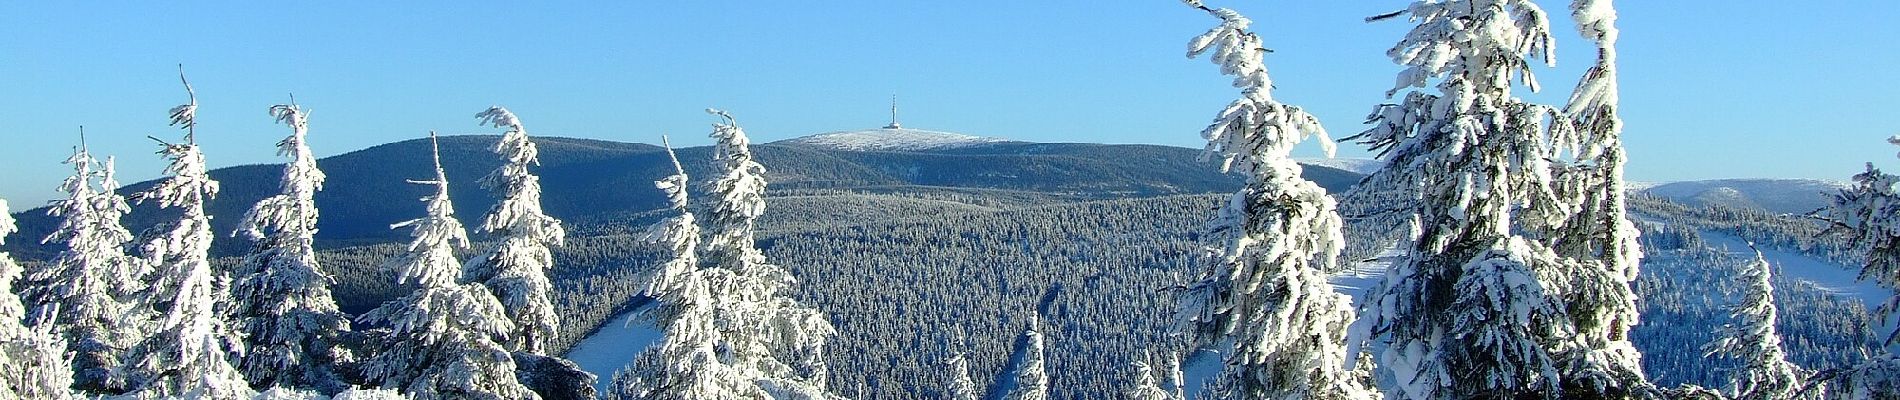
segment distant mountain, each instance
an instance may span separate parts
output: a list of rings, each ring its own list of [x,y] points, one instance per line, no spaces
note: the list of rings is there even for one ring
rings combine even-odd
[[[775,195],[814,190],[844,190],[880,193],[961,190],[964,196],[1019,199],[1055,196],[1071,200],[1105,199],[1232,191],[1241,184],[1237,177],[1218,173],[1212,164],[1197,161],[1200,150],[1165,146],[1009,142],[966,135],[904,129],[828,133],[753,147],[766,169]],[[556,137],[535,137],[541,151],[541,166],[533,170],[542,177],[545,210],[577,230],[622,230],[664,204],[651,182],[671,172],[664,150],[654,145]],[[429,176],[427,140],[416,139],[376,146],[318,160],[329,180],[315,199],[320,210],[318,245],[323,249],[401,240],[388,224],[421,216],[425,187],[404,182]],[[489,150],[497,136],[442,136],[442,155],[458,215],[473,228],[496,199],[476,182],[500,164]],[[251,204],[278,191],[281,165],[248,165],[212,170],[211,176],[222,183],[222,193],[207,204],[219,235],[231,234]],[[47,259],[56,251],[37,244],[56,224],[41,208],[18,213],[22,240],[8,240],[6,249],[25,259]],[[1334,191],[1345,189],[1358,181],[1359,174],[1325,167],[1310,167],[1305,175]],[[679,149],[680,157],[695,180],[704,184],[710,175],[709,147]],[[125,222],[136,233],[167,217],[147,205],[136,206]],[[250,245],[245,240],[220,240],[215,251],[222,255],[239,254]],[[125,186],[118,192],[128,194],[150,187],[155,180]],[[884,132],[891,137],[869,137]]]
[[[1689,205],[1718,205],[1741,208],[1755,208],[1777,213],[1804,214],[1830,205],[1832,196],[1848,185],[1835,181],[1800,179],[1724,179],[1720,180],[1690,181],[1655,184],[1640,191]]]
[[[775,144],[800,145],[841,150],[874,151],[918,151],[968,147],[977,145],[1008,141],[1000,138],[982,137],[946,132],[887,127],[879,129],[832,132],[774,142]]]

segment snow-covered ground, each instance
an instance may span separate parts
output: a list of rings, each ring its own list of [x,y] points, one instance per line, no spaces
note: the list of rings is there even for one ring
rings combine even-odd
[[[1763,256],[1773,267],[1773,273],[1781,277],[1808,282],[1825,291],[1847,298],[1857,299],[1870,309],[1878,306],[1893,296],[1893,292],[1870,282],[1857,280],[1858,270],[1807,255],[1772,249],[1762,249]],[[1746,240],[1730,235],[1711,231],[1701,231],[1701,235],[1711,248],[1725,251],[1736,258],[1749,259],[1753,257]]]
[[[785,140],[776,143],[807,145],[857,151],[913,151],[957,148],[1009,141],[1001,138],[981,137],[955,133],[899,128],[897,129],[878,129],[832,132]]]
[[[626,366],[644,349],[659,342],[663,337],[663,332],[646,319],[638,318],[642,309],[636,309],[621,314],[603,326],[595,333],[585,338],[567,353],[565,357],[577,364],[580,368],[598,376],[596,387],[603,395],[611,384],[614,373]]]

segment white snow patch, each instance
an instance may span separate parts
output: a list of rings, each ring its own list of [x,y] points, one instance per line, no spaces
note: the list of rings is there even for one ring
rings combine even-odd
[[[646,318],[640,318],[647,307],[640,307],[623,313],[604,325],[596,332],[585,338],[568,351],[565,357],[579,366],[582,370],[595,374],[598,378],[595,385],[599,393],[607,393],[615,373],[625,367],[640,353],[663,339],[665,333]]]
[[[1762,253],[1772,266],[1774,275],[1811,283],[1817,288],[1836,295],[1860,300],[1870,309],[1880,305],[1892,296],[1893,292],[1874,283],[1858,279],[1858,269],[1797,253],[1763,248]],[[1744,259],[1752,258],[1747,241],[1725,233],[1703,230],[1700,234],[1710,248],[1726,251],[1732,256]]]
[[[1301,164],[1319,166],[1337,169],[1368,175],[1384,167],[1385,163],[1377,159],[1365,158],[1296,158],[1295,161]]]
[[[984,144],[1006,142],[1006,138],[982,137],[954,133],[912,129],[899,128],[897,129],[878,129],[832,132],[785,140],[776,143],[806,145],[856,151],[913,151],[947,149],[967,147]]]

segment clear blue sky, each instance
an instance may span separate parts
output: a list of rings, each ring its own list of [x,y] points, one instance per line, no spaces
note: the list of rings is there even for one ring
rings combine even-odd
[[[914,2],[844,0],[697,2],[628,1],[546,6],[479,2],[112,2],[21,2],[0,15],[0,196],[25,209],[51,198],[66,169],[60,163],[84,124],[97,154],[118,156],[124,182],[156,178],[161,166],[146,135],[175,138],[164,111],[184,100],[173,65],[184,63],[201,98],[200,135],[213,167],[278,162],[270,146],[288,131],[271,123],[265,109],[292,94],[311,111],[312,146],[323,156],[425,135],[431,129],[447,133],[493,132],[475,125],[472,114],[497,103],[515,110],[534,134],[654,143],[665,132],[687,145],[705,144],[708,105],[731,110],[759,141],[883,125],[890,94],[901,94],[905,126],[1042,142],[1152,143],[1199,147],[1198,129],[1236,93],[1210,63],[1182,58],[1186,40],[1213,25],[1212,18],[1171,1],[996,1]],[[1890,0],[1778,1],[1622,1],[1623,103],[1633,180],[1657,181],[1737,177],[1847,178],[1869,159],[1892,166],[1895,149],[1881,140],[1900,131],[1892,111],[1900,102],[1900,8]],[[1313,110],[1338,137],[1353,134],[1398,71],[1382,53],[1409,27],[1404,21],[1364,24],[1360,18],[1405,7],[1406,1],[1208,1],[1251,14],[1275,52],[1268,60],[1282,99]],[[1566,2],[1546,2],[1560,30],[1559,67],[1540,73],[1551,93],[1530,98],[1558,102],[1592,54],[1568,27]],[[1342,156],[1366,156],[1356,145],[1346,144]]]

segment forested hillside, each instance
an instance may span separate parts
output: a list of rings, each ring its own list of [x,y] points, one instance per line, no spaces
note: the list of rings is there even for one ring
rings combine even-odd
[[[931,188],[881,188],[873,190],[795,190],[770,198],[760,243],[773,260],[794,270],[801,280],[796,297],[827,310],[839,330],[829,362],[834,371],[856,371],[833,376],[832,391],[856,398],[937,399],[954,376],[942,365],[954,351],[966,354],[973,379],[988,382],[1000,373],[1025,320],[1045,295],[1055,299],[1044,318],[1056,398],[1127,390],[1128,363],[1163,340],[1173,316],[1172,285],[1191,273],[1204,215],[1220,198],[1212,195],[1182,195],[1120,200],[1083,200],[1028,192]],[[1673,221],[1667,225],[1643,224],[1647,257],[1636,285],[1645,319],[1631,335],[1644,354],[1645,371],[1660,384],[1693,383],[1719,387],[1733,363],[1704,356],[1699,349],[1713,338],[1714,328],[1725,322],[1739,285],[1729,279],[1745,259],[1704,247],[1695,229],[1736,233],[1767,246],[1812,250],[1815,225],[1810,221],[1752,211],[1686,206],[1658,198],[1642,198],[1635,208],[1646,218]],[[660,252],[625,232],[576,237],[555,252],[557,303],[565,318],[558,348],[565,349],[633,302]],[[1866,358],[1876,347],[1872,313],[1858,300],[1831,295],[1797,279],[1778,279],[1782,334],[1795,363],[1809,367],[1839,366]],[[398,250],[392,244],[325,251],[323,261],[343,279],[337,289],[340,306],[353,313],[369,309],[395,293],[376,263]],[[968,348],[951,343],[954,337],[967,337]],[[1718,215],[1757,215],[1751,218],[1711,218]],[[1367,257],[1363,247],[1346,258]],[[1351,234],[1368,236],[1356,225]]]

